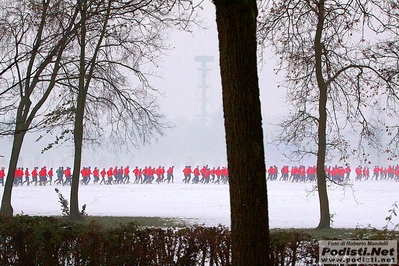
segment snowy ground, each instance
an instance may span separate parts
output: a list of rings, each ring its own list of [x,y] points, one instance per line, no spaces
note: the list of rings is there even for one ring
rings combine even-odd
[[[183,219],[193,223],[204,224],[208,226],[214,226],[220,224],[230,226],[228,185],[206,184],[183,184],[180,177],[176,176],[175,183],[147,184],[96,185],[80,186],[79,195],[79,205],[87,204],[86,212],[90,215],[103,216],[136,216],[173,217]],[[329,188],[330,209],[333,216],[333,227],[341,228],[351,228],[370,225],[379,228],[386,224],[385,218],[389,215],[388,211],[399,198],[399,183],[392,181],[363,181],[353,183],[353,189],[334,186]],[[316,192],[309,192],[314,184],[308,183],[294,183],[282,181],[268,182],[269,215],[271,228],[304,228],[317,226],[319,218],[319,212],[318,197]],[[64,196],[69,200],[70,187],[50,185],[44,186],[34,186],[14,187],[12,201],[15,214],[22,213],[30,215],[62,215],[58,197],[54,189],[57,187]],[[399,219],[395,217],[392,222],[399,223]]]

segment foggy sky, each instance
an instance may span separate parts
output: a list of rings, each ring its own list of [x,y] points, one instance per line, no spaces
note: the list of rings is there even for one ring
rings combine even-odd
[[[157,77],[150,77],[150,83],[160,92],[157,96],[160,107],[160,112],[164,114],[166,119],[173,125],[173,129],[165,130],[165,137],[160,137],[138,150],[131,148],[129,154],[122,151],[110,151],[103,149],[93,151],[91,148],[85,148],[83,153],[82,166],[92,166],[107,167],[115,165],[141,165],[192,165],[196,164],[227,165],[224,136],[221,81],[219,69],[218,44],[214,5],[209,1],[203,3],[203,9],[199,14],[203,21],[204,29],[194,26],[191,33],[173,30],[168,40],[171,49],[167,51],[160,59],[160,64],[154,70]],[[43,154],[39,153],[48,142],[44,141],[35,143],[37,136],[28,133],[25,140],[20,157],[19,166],[24,167],[30,167],[48,165],[55,167],[62,166],[73,166],[73,143],[68,144]],[[274,63],[260,66],[259,75],[264,128],[266,138],[268,134],[267,126],[270,122],[276,119],[283,104],[282,99],[285,91],[277,90],[276,77],[273,72]],[[200,63],[194,60],[195,56],[214,56],[214,62],[208,63],[207,67],[211,69],[208,73],[207,84],[209,88],[206,95],[209,101],[205,108],[211,117],[208,127],[195,123],[201,113],[201,78],[199,69]],[[7,167],[10,153],[12,139],[2,139],[1,143],[2,149],[0,161],[0,165]],[[271,164],[279,164],[280,158],[276,154],[267,157]]]

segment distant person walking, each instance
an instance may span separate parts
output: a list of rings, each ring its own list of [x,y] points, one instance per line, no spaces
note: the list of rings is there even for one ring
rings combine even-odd
[[[27,167],[24,172],[25,180],[22,184],[26,183],[29,187],[29,183],[30,175],[29,170]]]
[[[4,181],[5,173],[5,169],[3,166],[0,170],[0,182],[2,185],[3,187],[4,185]]]

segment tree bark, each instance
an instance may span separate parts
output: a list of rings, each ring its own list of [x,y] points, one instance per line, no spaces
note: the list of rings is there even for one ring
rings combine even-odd
[[[35,35],[32,49],[27,60],[27,68],[23,72],[25,76],[20,76],[17,82],[18,86],[21,86],[20,95],[20,100],[16,115],[12,149],[9,164],[3,195],[2,204],[0,212],[4,215],[13,216],[13,209],[11,205],[11,197],[15,173],[24,138],[31,126],[32,122],[36,115],[47,100],[51,92],[55,85],[63,53],[69,41],[70,36],[75,33],[75,20],[77,13],[72,16],[67,27],[60,33],[61,39],[54,41],[54,46],[49,51],[47,55],[38,53],[44,46],[48,47],[42,42],[47,38],[45,35],[45,27],[48,22],[48,10],[50,3],[47,1],[42,1],[42,7],[34,10],[35,12],[38,11],[37,16],[40,16],[40,23],[37,28],[32,31]],[[48,79],[48,73],[44,79],[42,74],[46,68],[52,69],[51,78],[45,89],[40,96],[36,95],[36,100],[33,106],[30,98],[33,93],[33,91],[37,89],[41,91],[41,85],[38,89],[38,84]],[[19,50],[20,43],[16,43],[14,49]]]
[[[79,210],[78,197],[81,164],[81,160],[83,140],[83,129],[84,113],[86,101],[87,92],[86,83],[86,63],[85,59],[86,57],[85,53],[86,49],[86,22],[87,0],[83,0],[80,2],[81,12],[81,21],[80,44],[80,57],[79,74],[78,95],[77,99],[76,108],[74,128],[74,146],[75,150],[74,157],[74,167],[72,177],[71,191],[70,198],[70,220],[79,220],[82,218],[81,214]]]
[[[15,170],[16,170],[19,157],[23,142],[24,137],[26,133],[26,130],[20,130],[24,126],[17,123],[15,134],[13,140],[13,144],[6,178],[3,193],[1,208],[0,213],[5,216],[9,217],[13,217],[13,208],[11,204],[12,189],[13,187]]]
[[[32,119],[27,119],[28,115],[28,110],[30,109],[31,103],[30,99],[26,96],[22,96],[18,108],[16,116],[16,121],[12,149],[10,157],[9,165],[4,188],[3,192],[2,203],[0,211],[1,214],[9,217],[13,216],[13,209],[11,203],[12,190],[15,176],[15,171],[17,168],[18,161],[22,146],[25,135],[28,129]]]
[[[320,0],[318,7],[318,21],[314,44],[315,46],[316,70],[316,75],[319,91],[319,114],[318,137],[317,171],[317,177],[318,192],[320,207],[320,222],[316,229],[326,229],[330,228],[330,217],[329,204],[326,183],[325,163],[326,153],[326,137],[327,115],[327,85],[323,77],[322,64],[323,49],[322,40],[322,33],[324,25],[324,0]]]
[[[255,0],[234,1],[228,0],[213,0],[216,7],[216,19],[218,31],[220,58],[220,68],[222,80],[223,100],[230,188],[232,247],[232,265],[268,265],[268,258],[269,232],[267,193],[264,154],[262,122],[257,71],[257,59],[256,26],[257,8]]]

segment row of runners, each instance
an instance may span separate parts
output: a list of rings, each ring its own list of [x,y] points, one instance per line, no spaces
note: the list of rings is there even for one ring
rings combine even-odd
[[[317,170],[316,166],[310,166],[306,167],[302,165],[298,166],[293,166],[290,168],[286,165],[281,168],[280,173],[276,165],[268,167],[267,172],[267,180],[273,181],[278,180],[297,182],[315,181],[317,176]],[[371,180],[392,180],[399,181],[399,165],[389,165],[388,167],[384,167],[376,165],[372,171],[366,166],[357,166],[354,171],[354,181]],[[352,172],[350,165],[340,166],[335,165],[334,167],[329,166],[324,168],[327,178],[335,182],[340,183],[350,181]]]
[[[95,184],[107,184],[105,185],[130,183],[143,184],[150,184],[154,182],[159,183],[163,182],[168,183],[174,183],[174,166],[171,166],[166,169],[164,166],[155,167],[147,166],[143,168],[136,167],[130,170],[129,166],[123,167],[118,166],[100,169],[97,167],[92,168],[90,167],[83,167],[80,172],[81,177],[80,181],[82,185],[87,185],[91,182]],[[41,168],[35,167],[31,170],[27,168],[20,167],[16,169],[14,176],[14,186],[31,185],[31,184],[38,185],[54,184],[61,185],[71,185],[72,181],[72,171],[70,167],[60,167],[55,169],[44,166]],[[186,166],[183,171],[183,183],[228,183],[228,173],[226,167],[215,167],[211,168],[207,166],[200,168],[198,166],[192,169],[191,166]],[[3,166],[0,170],[0,184],[4,186],[5,169]]]
[[[136,167],[132,170],[127,166],[104,168],[100,169],[96,167],[92,168],[90,167],[83,167],[80,172],[81,176],[80,182],[84,185],[91,183],[106,184],[116,184],[131,183],[149,184],[155,182],[159,183],[163,182],[170,183],[174,183],[174,167],[170,165],[167,169],[163,166],[156,167],[147,166],[143,168]],[[20,167],[15,171],[14,180],[14,185],[25,185],[33,184],[38,185],[54,184],[71,185],[72,171],[70,167],[60,167],[55,170],[52,168],[47,169],[45,165],[42,168],[34,167],[31,171],[27,168]],[[182,181],[185,183],[207,183],[227,184],[229,180],[228,168],[224,167],[210,167],[206,165],[200,168],[197,164],[197,167],[185,166],[183,170],[183,177]],[[316,166],[308,166],[306,167],[302,165],[290,167],[284,164],[280,171],[276,165],[269,167],[266,171],[268,180],[272,181],[277,180],[296,182],[316,181],[317,173]],[[375,166],[372,171],[367,167],[357,166],[354,171],[354,181],[369,180],[392,180],[399,181],[399,165],[390,165],[386,167]],[[328,178],[335,182],[345,182],[351,180],[352,169],[349,165],[341,166],[325,167],[325,171]],[[3,166],[0,170],[0,184],[4,186],[5,169]]]

